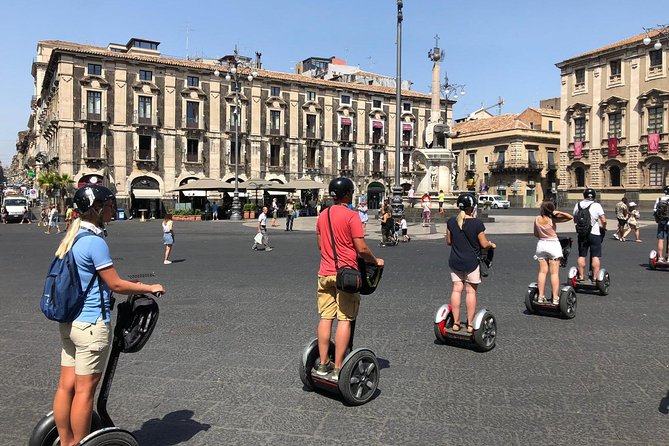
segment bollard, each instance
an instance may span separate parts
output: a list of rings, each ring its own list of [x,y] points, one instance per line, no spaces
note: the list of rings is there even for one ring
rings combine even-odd
[[[141,213],[140,222],[146,222],[145,216],[145,212],[146,211],[142,210],[139,212]]]

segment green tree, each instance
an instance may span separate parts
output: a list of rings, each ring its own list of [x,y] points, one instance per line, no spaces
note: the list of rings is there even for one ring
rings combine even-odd
[[[74,182],[73,178],[68,174],[62,174],[55,172],[40,172],[37,181],[38,186],[44,191],[51,201],[55,201],[62,213],[64,209],[64,204],[68,191],[68,189]]]

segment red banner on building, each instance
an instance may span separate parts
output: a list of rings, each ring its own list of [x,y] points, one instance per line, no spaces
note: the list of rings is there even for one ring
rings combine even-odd
[[[617,136],[612,138],[608,138],[608,156],[611,157],[616,157],[618,154],[618,140]]]
[[[651,154],[657,154],[659,150],[659,134],[657,133],[652,133],[648,135],[648,153]]]
[[[583,142],[581,141],[575,141],[574,144],[574,158],[577,159],[581,158],[582,156]]]

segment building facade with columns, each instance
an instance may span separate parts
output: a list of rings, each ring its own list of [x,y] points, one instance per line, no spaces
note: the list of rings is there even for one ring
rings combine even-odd
[[[233,183],[235,168],[235,123],[239,122],[239,182],[255,177],[282,183],[304,177],[327,182],[340,174],[354,179],[358,194],[368,194],[371,204],[380,204],[393,183],[396,121],[401,119],[402,181],[410,184],[418,173],[412,151],[424,145],[424,132],[430,111],[430,95],[404,90],[398,113],[394,88],[326,80],[260,69],[260,64],[242,69],[244,74],[239,95],[240,109],[236,115],[236,96],[232,81],[225,81],[225,75],[230,71],[229,57],[218,60],[186,60],[162,56],[158,49],[159,42],[134,38],[124,45],[112,44],[102,47],[57,41],[39,41],[32,72],[35,82],[30,133],[33,137],[26,152],[28,158],[39,160],[44,167],[72,175],[78,184],[96,182],[110,186],[117,194],[120,208],[160,211],[172,206],[176,197],[175,188],[197,178],[214,178]],[[442,103],[445,121],[451,119],[450,102]],[[256,79],[247,82],[245,75],[253,70],[258,72]]]
[[[561,71],[561,135],[558,190],[562,199],[573,202],[582,197],[584,187],[594,187],[600,194],[601,200],[608,204],[616,203],[624,194],[644,207],[650,207],[668,181],[669,161],[669,86],[667,52],[669,41],[664,34],[655,31],[638,35],[560,62],[556,65]],[[659,48],[643,43],[647,36],[663,45]]]
[[[559,111],[545,108],[528,108],[521,113],[493,116],[486,112],[478,113],[467,120],[455,123],[454,130],[458,136],[452,140],[453,152],[456,158],[454,185],[457,190],[499,195],[509,200],[512,207],[536,207],[545,199],[550,199],[555,195],[557,176],[557,165],[560,140],[559,121]]]

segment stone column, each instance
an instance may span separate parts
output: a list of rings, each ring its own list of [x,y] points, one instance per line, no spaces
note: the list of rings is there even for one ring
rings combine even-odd
[[[221,153],[221,132],[220,123],[221,103],[220,84],[214,77],[208,86],[210,86],[209,107],[209,130],[208,134],[209,140],[209,168],[208,177],[216,179],[221,177],[220,167]]]
[[[166,72],[165,79],[164,112],[164,130],[162,134],[163,139],[164,175],[165,190],[172,190],[179,185],[176,182],[176,124],[177,120],[176,113],[176,102],[178,94],[176,90],[176,77],[171,73]],[[185,150],[185,146],[181,149]]]

